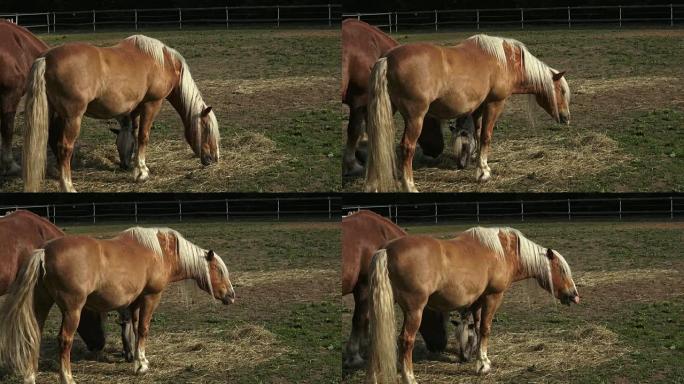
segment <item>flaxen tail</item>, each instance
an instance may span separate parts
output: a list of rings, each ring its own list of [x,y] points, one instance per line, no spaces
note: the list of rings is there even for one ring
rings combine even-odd
[[[384,248],[375,253],[371,261],[370,274],[370,293],[369,297],[370,319],[370,349],[368,363],[367,381],[381,384],[396,383],[397,341],[394,308],[393,292],[387,266],[387,252]]]
[[[367,116],[368,151],[366,178],[364,189],[368,192],[390,192],[396,190],[396,182],[395,175],[396,167],[395,152],[393,111],[388,91],[387,72],[387,59],[383,57],[376,62],[372,71],[370,81],[370,92]]]
[[[34,251],[31,257],[19,274],[17,279],[12,285],[5,301],[0,308],[0,359],[4,366],[18,373],[24,377],[29,377],[37,371],[41,332],[34,311],[34,293],[37,282],[43,269],[45,254],[43,248]]]
[[[29,192],[39,192],[44,177],[46,165],[46,152],[48,136],[49,114],[48,100],[46,92],[45,71],[46,65],[45,58],[41,57],[34,61],[30,74],[25,105],[25,115],[26,121],[24,133],[23,159],[23,169],[24,191]]]

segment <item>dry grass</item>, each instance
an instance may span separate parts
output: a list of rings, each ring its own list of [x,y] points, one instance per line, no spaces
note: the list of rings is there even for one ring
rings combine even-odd
[[[243,287],[259,286],[265,284],[282,284],[288,281],[292,280],[309,279],[313,282],[318,282],[338,277],[338,271],[327,269],[290,269],[279,271],[268,271],[258,272],[248,271],[237,274],[233,284],[238,284]]]
[[[294,76],[292,77],[280,77],[276,78],[252,80],[238,79],[207,80],[198,82],[200,88],[212,93],[229,93],[241,95],[250,95],[264,92],[279,91],[283,91],[300,88],[304,85],[319,87],[323,87],[327,86],[331,79],[329,77],[315,76]]]
[[[599,271],[583,272],[576,275],[575,281],[578,286],[587,287],[593,287],[611,284],[619,284],[631,282],[639,280],[652,280],[671,279],[680,278],[680,272],[676,270],[658,269],[648,269],[636,268],[636,269],[609,271]]]

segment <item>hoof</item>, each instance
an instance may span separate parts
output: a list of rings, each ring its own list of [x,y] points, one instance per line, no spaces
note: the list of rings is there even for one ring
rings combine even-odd
[[[346,358],[343,364],[344,368],[359,368],[364,366],[365,362],[358,354],[350,358]]]
[[[491,370],[491,365],[485,362],[479,361],[477,363],[477,372],[479,375],[483,375],[489,373]]]
[[[356,177],[363,176],[365,169],[360,163],[356,162],[355,161],[351,167],[347,166],[344,172],[343,173],[343,177]]]
[[[0,174],[4,175],[5,176],[19,176],[21,172],[21,169],[18,164],[13,161],[12,162],[8,164],[4,164],[0,170]]]
[[[136,363],[136,368],[135,372],[137,375],[141,375],[145,373],[149,370],[149,366],[148,364],[144,364]]]
[[[483,170],[479,167],[476,172],[476,180],[479,182],[485,182],[491,179],[491,173],[488,169]]]
[[[122,354],[126,362],[130,362],[129,363],[134,361],[134,356],[132,352],[122,352]]]
[[[144,171],[138,171],[140,170],[136,169],[134,171],[134,181],[140,183],[147,181],[149,178],[149,173],[143,170]]]

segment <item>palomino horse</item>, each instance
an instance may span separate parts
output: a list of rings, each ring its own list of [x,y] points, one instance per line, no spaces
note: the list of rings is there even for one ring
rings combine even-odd
[[[391,49],[399,45],[393,38],[384,33],[378,28],[356,19],[345,19],[342,23],[342,101],[349,107],[350,111],[347,133],[347,142],[343,159],[343,176],[357,176],[363,174],[363,168],[356,153],[364,130],[363,125],[366,119],[369,90],[369,82],[372,67],[376,61]],[[441,154],[444,148],[444,141],[439,120],[426,116],[418,142],[424,153],[432,157],[436,157]]]
[[[82,310],[86,308],[100,312],[128,308],[133,314],[133,322],[138,325],[135,358],[135,373],[145,373],[150,367],[145,355],[145,344],[152,316],[166,287],[172,282],[193,279],[200,288],[225,304],[234,303],[235,295],[226,265],[214,251],[203,249],[186,240],[179,232],[166,228],[149,228],[133,227],[110,239],[100,240],[85,236],[66,236],[47,243],[44,249],[36,250],[23,270],[8,299],[0,309],[0,355],[7,366],[25,377],[25,382],[35,382],[42,329],[49,310],[55,302],[62,312],[62,325],[59,334],[61,383],[74,383],[71,373],[70,354],[73,338]]]
[[[493,317],[502,301],[504,293],[514,282],[531,278],[536,279],[539,285],[567,305],[580,301],[568,264],[559,253],[549,248],[545,248],[529,240],[520,232],[511,228],[485,228],[477,227],[464,232],[450,240],[440,240],[427,236],[408,236],[389,242],[373,256],[370,273],[370,321],[371,349],[368,374],[369,382],[396,383],[396,342],[394,306],[395,299],[405,315],[400,340],[402,383],[416,383],[413,372],[412,351],[423,311],[426,306],[439,311],[473,311],[481,309],[479,350],[477,360],[477,372],[484,374],[490,370],[491,363],[487,356],[487,347]]]
[[[49,48],[46,44],[35,36],[28,30],[9,21],[0,19],[0,69],[0,117],[0,132],[2,136],[2,146],[0,150],[0,174],[18,174],[20,169],[14,160],[12,154],[12,141],[16,111],[21,98],[25,92],[28,75],[33,61],[43,52]]]
[[[522,43],[515,40],[476,34],[452,48],[423,43],[402,45],[392,50],[376,62],[371,77],[367,129],[369,137],[369,151],[365,187],[367,191],[393,191],[396,187],[393,113],[398,109],[404,118],[405,128],[401,143],[402,160],[400,176],[403,191],[417,192],[413,179],[412,163],[417,139],[421,133],[424,116],[430,116],[446,119],[472,114],[481,133],[479,143],[479,157],[475,179],[484,182],[492,176],[487,159],[494,126],[503,109],[506,100],[513,94],[529,94],[534,96],[538,104],[559,123],[569,123],[570,115],[569,109],[570,91],[563,72],[559,72],[548,66],[532,55]]]
[[[379,248],[390,240],[408,235],[405,231],[387,219],[371,211],[361,210],[342,218],[342,295],[353,293],[355,304],[352,322],[352,330],[346,347],[345,366],[356,367],[363,365],[363,360],[360,353],[360,346],[368,339],[368,284],[369,270],[372,256]],[[440,352],[445,350],[448,339],[446,324],[449,316],[449,312],[436,312],[426,307],[423,314],[419,330],[429,351]],[[466,344],[458,347],[463,351],[461,358],[465,360],[469,359],[470,355],[467,351],[468,339],[474,335],[465,335]],[[461,332],[457,333],[457,340],[461,341],[463,332],[469,332],[464,328],[458,328]]]
[[[185,129],[185,138],[204,166],[218,161],[220,140],[217,120],[211,108],[205,104],[184,58],[176,51],[158,40],[141,35],[134,35],[111,47],[102,48],[80,43],[67,44],[51,49],[35,61],[31,70],[26,101],[27,121],[23,154],[24,191],[36,191],[40,189],[45,169],[45,150],[50,129],[50,145],[56,154],[60,175],[61,191],[75,192],[71,178],[70,161],[75,141],[78,136],[84,115],[100,119],[117,118],[122,126],[131,125],[129,132],[138,131],[137,150],[133,174],[135,180],[140,182],[149,179],[149,170],[145,162],[145,151],[149,138],[151,126],[166,98],[181,116]]]
[[[45,242],[65,236],[63,232],[56,226],[49,221],[29,211],[18,210],[0,218],[0,242],[3,246],[0,252],[0,296],[5,295],[9,290],[11,285],[15,280],[21,267],[30,259],[33,250],[40,248]],[[105,314],[88,310],[84,310],[81,315],[81,319],[78,326],[78,332],[90,351],[101,352],[105,345],[106,337],[102,322],[105,318]],[[122,339],[124,350],[124,356],[132,361],[132,356],[126,353],[131,347],[132,336],[127,334]],[[121,325],[126,329],[126,323]]]

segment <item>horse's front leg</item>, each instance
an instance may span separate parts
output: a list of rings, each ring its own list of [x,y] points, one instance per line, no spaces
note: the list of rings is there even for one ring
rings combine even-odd
[[[149,170],[146,165],[145,156],[146,147],[148,143],[152,124],[158,113],[164,100],[159,100],[157,101],[148,102],[141,106],[139,127],[138,128],[138,146],[134,169],[133,170],[133,177],[136,182],[142,182],[149,179]],[[136,123],[136,119],[134,116],[133,119],[134,129]]]
[[[402,153],[402,187],[405,192],[417,192],[413,178],[412,164],[417,142],[422,130],[422,126],[425,113],[424,112],[413,116],[406,116],[404,117],[406,121],[404,133],[400,145]]]
[[[71,161],[73,153],[75,141],[79,134],[81,126],[82,116],[81,114],[76,117],[68,117],[63,120],[63,128],[60,137],[57,138],[56,153],[58,167],[60,171],[60,187],[63,192],[77,192],[73,186],[71,175]]]
[[[2,138],[2,143],[0,151],[1,155],[0,160],[0,174],[15,175],[19,173],[20,168],[12,156],[12,142],[16,110],[7,111],[3,110],[0,119],[0,131]]]
[[[354,296],[355,304],[352,322],[352,331],[347,346],[345,364],[348,367],[358,367],[364,364],[360,352],[361,342],[367,340],[369,311],[368,304],[368,286],[364,283],[358,283],[353,292]]]
[[[343,158],[343,176],[360,176],[363,174],[364,168],[360,163],[356,155],[357,150],[363,133],[363,122],[366,112],[364,107],[350,107],[350,112],[349,121],[347,129],[347,141]]]
[[[414,375],[412,361],[412,352],[415,344],[416,334],[418,332],[421,322],[424,305],[419,308],[413,308],[404,313],[404,323],[402,332],[400,336],[400,351],[402,384],[417,384],[417,382]]]
[[[149,329],[152,316],[159,303],[161,295],[157,294],[153,294],[151,295],[146,295],[143,299],[139,311],[136,348],[134,368],[136,374],[143,374],[149,370],[149,362],[145,356],[145,345],[146,339],[149,333]]]
[[[482,307],[481,318],[481,322],[479,332],[479,348],[476,367],[479,374],[485,374],[491,370],[491,362],[487,356],[488,340],[491,330],[491,324],[494,316],[503,299],[503,293],[496,294],[491,294],[486,296]]]
[[[505,103],[504,101],[499,101],[495,102],[489,102],[484,106],[483,115],[483,119],[480,136],[479,155],[478,165],[476,171],[476,177],[477,181],[484,182],[491,178],[491,170],[487,163],[487,158],[491,143],[493,129],[499,117],[503,110]]]
[[[119,311],[120,322],[122,343],[123,349],[122,354],[127,362],[132,362],[134,358],[134,347],[136,338],[135,337],[135,332],[133,324],[133,317],[130,309],[124,309]]]

